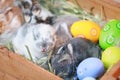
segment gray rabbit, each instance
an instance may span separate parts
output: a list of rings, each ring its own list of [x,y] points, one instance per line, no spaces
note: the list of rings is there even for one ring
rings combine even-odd
[[[56,54],[53,54],[53,57],[51,59],[52,68],[55,70],[56,74],[63,78],[63,79],[68,80],[72,80],[70,79],[74,80],[73,79],[76,73],[76,69],[79,63],[83,60],[89,57],[96,57],[101,58],[101,48],[100,50],[99,46],[88,40],[83,38],[74,38],[72,39],[64,44],[64,45],[60,47],[60,48]]]
[[[56,49],[57,51],[60,47],[61,46],[65,44],[65,43],[71,39],[72,39],[72,36],[70,32],[70,28],[72,24],[76,21],[81,20],[79,18],[71,15],[63,15],[55,17],[53,19],[53,26],[56,30],[57,39],[54,53],[56,53]]]

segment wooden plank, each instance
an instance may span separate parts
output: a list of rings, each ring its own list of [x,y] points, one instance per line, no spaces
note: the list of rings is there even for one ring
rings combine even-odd
[[[8,74],[1,71],[0,72],[0,80],[18,80],[16,78]]]
[[[120,61],[118,61],[111,69],[106,72],[100,80],[120,80]]]
[[[119,19],[120,21],[120,3],[113,0],[91,0],[92,2],[96,2],[96,3],[101,5],[103,8],[103,12],[107,20],[108,19]]]
[[[18,80],[62,80],[62,79],[49,72],[33,63],[18,55],[4,50],[5,49],[0,49],[0,66],[1,64],[0,68],[0,72],[1,71],[5,73],[10,75]],[[11,80],[13,79],[8,79]]]
[[[120,2],[113,0],[76,0],[79,4],[80,7],[89,12],[92,10],[92,13],[100,15],[103,15],[106,20],[111,19],[119,19],[120,21]],[[72,1],[74,0],[70,0],[68,1]]]
[[[107,8],[113,9],[117,11],[120,11],[120,3],[114,0],[90,0],[91,2],[95,2],[100,4],[104,6],[105,7],[109,7]]]

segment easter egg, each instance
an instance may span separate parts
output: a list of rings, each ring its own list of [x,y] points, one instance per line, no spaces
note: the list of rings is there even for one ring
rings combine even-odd
[[[95,78],[91,77],[85,77],[85,78],[81,80],[97,80]]]
[[[92,21],[84,20],[80,20],[82,21],[77,21],[73,23],[70,29],[70,31],[74,38],[75,37],[82,37],[90,40],[94,42],[97,42],[98,41],[101,29],[99,25]]]
[[[104,66],[101,60],[97,58],[93,57],[89,57],[91,58],[87,58],[80,63],[77,68],[77,77],[81,80],[85,78],[86,77],[90,76],[96,78],[101,76],[104,72]]]
[[[110,21],[106,23],[104,27],[102,29],[100,34],[99,41],[100,46],[102,49],[106,49],[108,47],[118,45],[116,44],[120,45],[120,21],[118,20],[110,20]]]
[[[120,60],[120,48],[118,47],[109,47],[103,51],[102,56],[102,60],[105,67],[108,68],[112,66],[114,64],[119,60]]]

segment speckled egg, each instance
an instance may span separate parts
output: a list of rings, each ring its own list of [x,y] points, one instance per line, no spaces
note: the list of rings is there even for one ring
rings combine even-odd
[[[85,78],[86,77],[90,76],[94,78],[100,77],[104,72],[104,66],[101,60],[97,58],[93,57],[89,58],[88,58],[84,60],[78,65],[77,70],[77,77],[81,80]]]
[[[120,21],[118,20],[112,19],[114,20],[111,20],[108,22],[106,24],[102,29],[100,34],[99,41],[100,47],[103,49],[105,49],[111,46],[118,45],[120,45]]]
[[[120,60],[120,48],[118,47],[109,47],[103,51],[102,56],[102,60],[105,67],[106,68],[112,67],[116,62]]]
[[[99,39],[99,37],[101,29],[99,25],[92,21],[85,20],[81,20],[81,21],[74,22],[71,27],[70,30],[70,31],[74,38],[75,37],[82,37],[90,40],[94,42],[97,42]]]

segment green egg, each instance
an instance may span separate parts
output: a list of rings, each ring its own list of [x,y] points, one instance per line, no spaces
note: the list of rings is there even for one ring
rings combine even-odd
[[[115,46],[115,45],[120,43],[120,21],[118,20],[112,19],[114,20],[111,20],[105,24],[105,25],[102,29],[100,33],[99,42],[100,47],[103,49],[105,49],[111,46]]]

